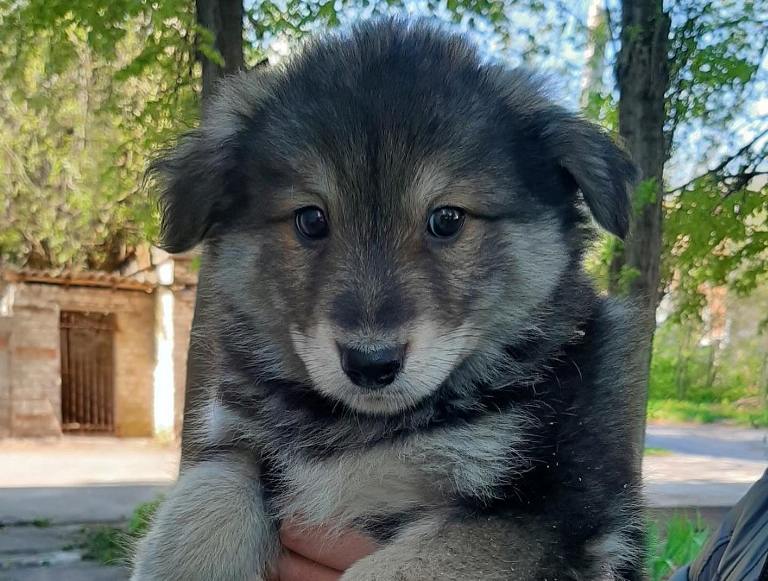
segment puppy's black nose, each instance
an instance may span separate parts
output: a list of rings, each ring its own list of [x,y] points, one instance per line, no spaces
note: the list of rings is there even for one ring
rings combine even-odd
[[[402,366],[405,351],[405,347],[398,347],[375,350],[360,350],[340,346],[342,368],[354,384],[370,389],[377,389],[382,388],[392,383]]]

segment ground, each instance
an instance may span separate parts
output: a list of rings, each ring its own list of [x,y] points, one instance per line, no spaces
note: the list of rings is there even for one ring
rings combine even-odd
[[[0,576],[0,581],[118,581],[128,578],[127,570],[116,567],[105,567],[81,560],[81,551],[77,546],[85,529],[104,524],[124,523],[137,504],[153,499],[171,484],[178,470],[178,450],[175,446],[161,445],[149,440],[131,439],[65,437],[54,440],[0,441],[0,526]]]
[[[178,469],[178,448],[145,440],[67,437],[59,440],[35,441],[0,441],[0,544],[0,581],[94,581],[127,579],[127,572],[120,568],[99,566],[82,560],[77,544],[83,527],[124,522],[138,503],[152,499],[171,483]],[[728,506],[732,506],[764,471],[768,462],[768,430],[751,430],[718,425],[692,426],[650,425],[646,445],[655,452],[645,458],[645,491],[650,505],[664,513],[674,510],[700,511],[714,525]]]
[[[674,507],[690,505],[702,507],[732,506],[762,474],[768,466],[768,429],[738,428],[715,424],[678,426],[668,425],[649,425],[646,443],[647,447],[669,451],[673,453],[646,456],[644,466],[645,491],[650,504],[657,507]]]

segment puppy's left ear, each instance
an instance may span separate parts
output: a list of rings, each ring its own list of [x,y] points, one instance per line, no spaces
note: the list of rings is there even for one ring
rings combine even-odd
[[[555,159],[573,178],[593,216],[599,225],[620,238],[625,238],[628,232],[632,207],[631,194],[638,178],[638,170],[626,151],[619,147],[603,129],[594,124],[564,110],[557,110],[551,114],[542,135]]]

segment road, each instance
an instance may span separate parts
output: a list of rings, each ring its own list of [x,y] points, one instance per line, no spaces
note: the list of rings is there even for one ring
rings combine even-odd
[[[652,425],[648,426],[646,442],[647,447],[663,448],[678,454],[704,456],[754,462],[768,462],[768,429],[739,428],[720,424],[698,425]]]

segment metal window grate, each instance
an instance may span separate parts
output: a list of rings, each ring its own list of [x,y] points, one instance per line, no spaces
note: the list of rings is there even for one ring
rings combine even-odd
[[[115,326],[113,314],[63,311],[60,318],[61,348],[61,370],[62,390],[61,394],[62,418],[62,430],[70,432],[112,432],[114,427],[114,384],[113,340]]]

